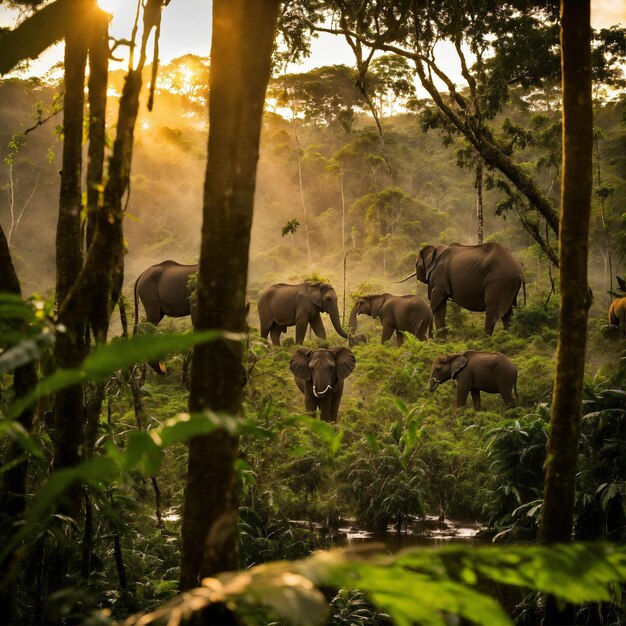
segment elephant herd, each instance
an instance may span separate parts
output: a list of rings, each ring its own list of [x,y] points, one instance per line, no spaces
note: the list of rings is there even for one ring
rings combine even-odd
[[[473,246],[454,244],[423,247],[418,254],[415,272],[401,282],[413,277],[427,285],[430,305],[417,295],[370,294],[358,298],[350,315],[350,335],[341,326],[337,294],[331,285],[318,281],[293,285],[282,283],[272,285],[259,296],[258,305],[261,337],[279,347],[281,335],[291,326],[295,326],[296,344],[302,344],[309,327],[322,340],[327,335],[320,315],[327,312],[337,333],[352,344],[365,336],[356,334],[358,315],[368,315],[382,323],[382,343],[387,342],[395,332],[397,344],[401,345],[407,332],[424,341],[433,335],[433,322],[440,337],[446,334],[446,303],[450,300],[471,311],[485,312],[485,332],[490,335],[499,319],[508,328],[520,288],[525,287],[523,268],[508,249],[497,243],[492,242]],[[468,351],[464,353],[438,357],[433,363],[429,381],[431,391],[446,380],[457,380],[457,406],[463,406],[471,392],[475,410],[480,410],[480,391],[500,394],[508,406],[514,406],[513,389],[516,393],[517,370],[509,358],[500,353]],[[305,409],[313,414],[319,409],[323,421],[336,421],[345,380],[357,366],[354,354],[346,347],[311,349],[298,347],[291,360],[290,367],[298,387],[305,397]],[[197,265],[184,265],[168,260],[147,268],[135,282],[135,326],[138,321],[138,298],[145,307],[147,321],[157,325],[165,315],[176,317],[191,315],[194,321],[194,308],[189,285],[190,276],[199,270]]]

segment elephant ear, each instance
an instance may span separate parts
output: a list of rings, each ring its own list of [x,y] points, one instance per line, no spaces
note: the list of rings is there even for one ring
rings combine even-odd
[[[430,275],[435,267],[439,253],[439,252],[435,246],[430,245],[425,247],[419,252],[423,262],[425,277],[425,281],[428,282]]]
[[[460,355],[453,358],[451,362],[451,378],[455,380],[458,374],[467,364],[467,358],[461,355]]]
[[[335,357],[336,370],[338,378],[341,380],[346,378],[354,371],[356,364],[356,360],[352,351],[344,346],[339,348],[333,348],[332,351]]]
[[[307,295],[308,297],[317,307],[322,308],[322,283],[318,282],[308,284]]]
[[[371,310],[370,316],[375,319],[378,315],[382,306],[384,303],[384,299],[382,295],[376,296],[370,296]]]
[[[292,357],[290,363],[290,371],[297,377],[306,380],[311,380],[311,373],[309,365],[309,357],[312,350],[309,348],[298,348]]]

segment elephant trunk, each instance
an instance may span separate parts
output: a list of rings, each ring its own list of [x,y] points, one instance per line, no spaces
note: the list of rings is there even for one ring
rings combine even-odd
[[[350,331],[353,335],[357,330],[358,326],[357,320],[357,316],[358,302],[353,308],[350,315],[349,320],[349,325]]]
[[[347,339],[348,335],[343,329],[341,325],[339,313],[337,305],[335,304],[332,309],[328,312],[332,323],[335,329],[340,336]]]

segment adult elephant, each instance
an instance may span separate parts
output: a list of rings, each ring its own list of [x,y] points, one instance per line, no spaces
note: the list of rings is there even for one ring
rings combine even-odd
[[[258,308],[261,330],[261,337],[266,338],[269,334],[273,345],[280,346],[280,334],[286,332],[288,326],[296,326],[296,343],[302,345],[309,325],[318,337],[325,339],[326,333],[321,317],[321,313],[328,313],[335,329],[341,337],[347,338],[347,334],[342,328],[339,314],[337,294],[331,285],[321,282],[306,282],[294,285],[282,283],[273,285],[262,293],[258,301]]]
[[[357,315],[364,314],[380,320],[382,324],[382,343],[388,341],[395,331],[398,346],[402,345],[404,338],[404,332],[409,332],[421,340],[427,340],[432,331],[433,315],[428,303],[418,296],[414,295],[397,296],[387,293],[363,296],[357,300],[350,315],[350,330],[353,334],[357,329]]]
[[[428,285],[428,296],[434,316],[437,331],[445,329],[446,304],[448,299],[471,311],[486,312],[484,329],[487,334],[491,335],[498,320],[502,319],[505,329],[508,328],[519,290],[523,285],[525,294],[525,283],[522,265],[506,247],[494,242],[471,246],[458,244],[429,246],[423,247],[418,254],[415,273],[400,282],[416,276],[418,280]]]
[[[164,316],[179,317],[190,315],[192,311],[188,282],[191,274],[198,272],[198,265],[184,265],[171,260],[167,260],[149,267],[136,280],[134,288],[135,318],[135,328],[138,323],[138,299],[142,301],[146,314],[147,321],[157,326]]]
[[[344,385],[344,380],[354,371],[356,360],[352,351],[345,347],[335,347],[330,349],[321,348],[317,349],[297,348],[290,362],[290,369],[294,375],[296,384],[305,397],[305,410],[315,416],[318,409],[322,420],[336,422]]]

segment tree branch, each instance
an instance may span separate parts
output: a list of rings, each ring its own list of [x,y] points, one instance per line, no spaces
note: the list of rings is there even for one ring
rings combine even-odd
[[[27,59],[35,59],[47,48],[65,37],[67,30],[84,21],[94,4],[88,0],[56,0],[26,19],[14,29],[0,34],[0,76],[14,69],[17,64]]]

